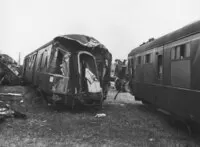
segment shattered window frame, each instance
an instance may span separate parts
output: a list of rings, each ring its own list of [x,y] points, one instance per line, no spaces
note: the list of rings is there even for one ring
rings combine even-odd
[[[47,70],[48,54],[46,50],[43,52],[42,62],[41,60],[42,64],[41,62],[41,68],[40,66],[41,70],[41,71],[46,72]]]
[[[71,55],[70,52],[66,51],[59,47],[56,48],[56,49],[51,52],[50,63],[50,67],[49,65],[48,72],[49,72],[53,74],[61,75],[67,77],[69,77],[70,73],[70,69],[69,67],[70,63],[70,59]],[[67,58],[68,63],[67,63],[65,58]],[[60,58],[57,56],[61,56]],[[64,68],[64,72],[63,70]],[[66,66],[63,66],[64,65]]]
[[[44,52],[43,51],[40,55],[40,57],[38,67],[38,71],[41,71],[41,68],[43,56]]]

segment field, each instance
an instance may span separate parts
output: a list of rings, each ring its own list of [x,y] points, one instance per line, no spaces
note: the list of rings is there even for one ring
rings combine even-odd
[[[200,146],[200,142],[198,137],[189,137],[185,128],[181,126],[181,122],[177,125],[171,125],[167,116],[159,112],[151,110],[148,106],[144,105],[140,102],[134,100],[134,97],[127,93],[120,93],[115,102],[113,99],[116,91],[110,90],[109,95],[103,106],[103,109],[99,111],[93,108],[82,107],[78,109],[74,110],[67,108],[60,108],[60,109],[49,106],[39,97],[35,93],[33,89],[28,87],[15,86],[17,87],[0,87],[0,92],[17,92],[23,94],[23,102],[20,107],[13,104],[13,108],[17,109],[27,115],[27,119],[23,119],[9,118],[0,123],[0,146],[3,147],[48,147],[80,146],[82,147],[95,146],[117,146],[121,147],[125,146],[136,147],[181,147]],[[107,116],[101,117],[95,117],[96,114],[100,114],[102,113]]]

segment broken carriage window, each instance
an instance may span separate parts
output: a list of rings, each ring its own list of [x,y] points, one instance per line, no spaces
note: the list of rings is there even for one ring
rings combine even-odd
[[[31,68],[32,56],[28,58],[28,68],[30,71]]]
[[[51,58],[50,63],[51,61],[49,68],[49,72],[55,74],[63,75],[68,77],[70,72],[69,69],[69,62],[70,54],[69,52],[65,52],[59,49],[55,49],[57,50],[53,50],[51,54]]]
[[[138,56],[137,59],[137,65],[141,64],[141,60],[142,62],[141,57],[142,56]]]
[[[39,59],[40,57],[37,69],[39,71],[41,71],[41,66],[43,57],[43,53],[39,54],[38,53]]]
[[[32,56],[30,62],[29,69],[32,70],[33,68],[33,67],[35,60],[36,54]]]
[[[48,56],[48,52],[46,51],[42,53],[44,54],[43,55],[41,60],[41,64],[40,67],[41,65],[40,69],[42,72],[46,72],[47,68]]]

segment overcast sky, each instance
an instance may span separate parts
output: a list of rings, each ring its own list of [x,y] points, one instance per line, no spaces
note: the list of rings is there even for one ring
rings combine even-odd
[[[152,37],[157,38],[197,20],[200,20],[200,0],[1,0],[0,3],[0,52],[8,54],[16,60],[18,60],[18,55],[20,51],[22,57],[51,40],[58,35],[71,34],[83,34],[93,36],[107,47],[113,55],[113,59],[120,58],[127,58],[127,54],[133,49],[145,41]]]

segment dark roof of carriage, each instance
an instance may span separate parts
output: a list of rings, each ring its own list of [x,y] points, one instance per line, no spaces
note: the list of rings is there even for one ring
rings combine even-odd
[[[145,44],[138,47],[137,47],[131,51],[128,55],[129,56],[131,56],[140,52],[141,52],[152,49],[153,48],[161,46],[172,42],[188,36],[199,33],[200,31],[200,20],[198,21],[197,21],[193,23],[183,27],[177,30],[163,36],[150,42],[146,43]]]

